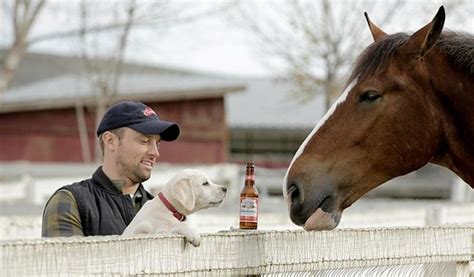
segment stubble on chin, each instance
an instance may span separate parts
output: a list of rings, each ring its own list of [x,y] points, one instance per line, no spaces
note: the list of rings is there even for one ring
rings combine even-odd
[[[117,163],[117,167],[120,168],[121,174],[122,177],[129,179],[132,183],[136,184],[141,183],[147,180],[151,177],[151,171],[143,170],[145,169],[141,168],[140,164],[137,165],[133,165],[128,162],[124,159],[118,159]],[[124,183],[125,185],[125,180]]]
[[[139,179],[141,179],[137,182],[140,183],[147,181],[151,176],[151,173],[146,174],[148,175],[143,175],[139,176]]]
[[[141,169],[138,167],[133,174],[136,180],[134,180],[134,182],[139,183],[141,183],[148,180],[151,176],[151,171]]]

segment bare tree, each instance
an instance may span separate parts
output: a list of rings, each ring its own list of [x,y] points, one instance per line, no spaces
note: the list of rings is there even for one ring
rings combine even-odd
[[[325,95],[325,105],[328,109],[331,102],[340,91],[342,84],[343,74],[348,68],[354,57],[366,42],[363,38],[369,37],[361,34],[365,23],[362,13],[366,8],[372,9],[374,5],[362,8],[363,3],[359,1],[331,1],[327,0],[315,1],[289,1],[265,2],[263,7],[257,7],[255,2],[245,1],[240,3],[239,17],[237,22],[253,33],[260,42],[263,50],[279,60],[285,66],[286,71],[283,75],[290,81],[296,85],[295,96],[304,101],[319,93]],[[402,1],[389,1],[384,4],[383,14],[377,13],[377,23],[387,24],[393,17],[402,4]],[[262,9],[266,10],[265,14],[258,14]]]
[[[136,0],[131,0],[127,2],[120,2],[112,13],[114,15],[111,19],[112,21],[109,25],[117,25],[112,22],[120,22],[117,32],[118,36],[112,46],[112,49],[107,48],[108,55],[104,55],[100,50],[103,46],[99,40],[104,38],[100,36],[94,36],[94,32],[89,32],[88,25],[96,26],[91,17],[89,11],[98,7],[94,5],[88,5],[87,1],[82,0],[80,7],[80,25],[81,54],[85,67],[85,73],[88,78],[92,91],[95,97],[96,119],[96,126],[98,125],[107,107],[108,101],[116,95],[123,64],[124,53],[127,46],[128,38],[136,19],[135,14],[137,7]],[[81,135],[81,141],[87,142],[87,130],[84,123]],[[90,146],[86,143],[82,144],[84,154],[90,153]],[[95,156],[97,161],[101,156],[99,147],[95,147],[96,151]],[[125,19],[123,22],[120,14],[125,12]],[[82,110],[83,106],[77,106],[76,110]],[[89,47],[91,40],[94,47]]]
[[[410,10],[407,2],[399,0],[391,1],[341,1],[321,0],[317,1],[297,0],[265,1],[260,2],[243,0],[239,2],[239,9],[231,18],[233,23],[237,24],[254,35],[263,53],[277,60],[277,65],[283,65],[284,69],[283,75],[285,80],[295,84],[294,96],[303,101],[308,100],[318,94],[324,95],[326,110],[340,92],[344,77],[355,57],[363,48],[372,42],[362,12],[367,11],[379,26],[390,26],[396,17],[403,14],[405,21],[397,21],[398,31],[402,31],[417,19],[420,14],[427,16],[426,20],[432,17],[433,13],[442,4],[425,2],[416,4],[416,11]],[[450,14],[453,22],[464,22],[472,17],[472,4],[467,1],[457,0],[443,2]]]
[[[59,39],[67,40],[80,37],[84,31],[80,26],[74,27],[65,30],[59,29],[48,29],[39,34],[32,34],[31,31],[37,22],[40,15],[48,6],[48,0],[3,0],[1,3],[1,17],[10,20],[1,22],[6,23],[4,29],[11,28],[11,42],[4,45],[5,49],[4,53],[0,56],[0,105],[2,102],[3,94],[10,86],[25,51],[30,47],[38,43]],[[171,28],[177,25],[190,23],[203,17],[220,13],[229,9],[236,4],[231,0],[224,1],[210,8],[208,4],[205,8],[200,7],[196,3],[184,2],[180,5],[169,1],[162,0],[150,1],[142,0],[144,1],[137,0],[137,10],[133,25],[137,27],[141,27],[163,29]],[[100,23],[88,26],[87,31],[90,34],[95,34],[99,35],[110,32],[121,30],[129,23],[125,17],[119,20]],[[106,5],[123,5],[122,1],[102,1]],[[64,6],[75,7],[75,2],[64,4]],[[98,1],[87,1],[88,6]],[[55,9],[60,4],[56,3]],[[2,36],[2,41],[6,38]]]
[[[13,38],[11,45],[7,49],[6,53],[0,60],[0,104],[2,101],[2,97],[3,93],[10,85],[26,48],[29,33],[45,3],[47,0],[40,0],[36,1],[30,0],[15,0],[13,3],[9,2],[3,2],[3,8],[7,14],[11,14],[11,25],[13,30],[12,34]]]

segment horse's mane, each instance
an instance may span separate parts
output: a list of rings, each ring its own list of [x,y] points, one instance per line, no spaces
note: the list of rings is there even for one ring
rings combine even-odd
[[[375,42],[365,49],[363,53],[359,56],[354,65],[354,69],[349,79],[352,80],[358,76],[373,75],[381,74],[386,68],[386,66],[397,50],[402,45],[411,37],[405,33],[398,33],[386,36]],[[448,61],[456,67],[470,75],[474,75],[474,37],[466,33],[458,33],[450,31],[446,31],[441,34],[436,45],[447,57]]]
[[[441,51],[447,55],[449,61],[456,67],[470,75],[474,75],[474,36],[470,34],[457,32],[448,31],[443,33],[438,40],[437,45]]]

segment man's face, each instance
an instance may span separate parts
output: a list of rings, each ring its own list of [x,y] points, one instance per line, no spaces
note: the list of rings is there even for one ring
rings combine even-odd
[[[129,128],[125,128],[122,139],[118,143],[115,160],[118,171],[119,169],[119,174],[128,179],[134,183],[139,183],[148,180],[150,177],[153,166],[159,156],[159,146],[161,139],[159,135],[145,135]]]

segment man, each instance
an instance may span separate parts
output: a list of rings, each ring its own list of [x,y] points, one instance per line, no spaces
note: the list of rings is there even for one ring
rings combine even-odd
[[[98,127],[97,134],[103,155],[103,163],[95,172],[91,178],[65,186],[56,191],[47,202],[43,215],[42,232],[42,237],[109,235],[118,235],[122,233],[145,202],[153,198],[151,194],[145,190],[141,183],[150,178],[152,169],[159,156],[159,147],[160,141],[173,141],[178,138],[180,131],[179,126],[175,123],[160,120],[157,114],[149,107],[139,102],[126,101],[118,103],[108,109]]]

